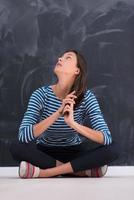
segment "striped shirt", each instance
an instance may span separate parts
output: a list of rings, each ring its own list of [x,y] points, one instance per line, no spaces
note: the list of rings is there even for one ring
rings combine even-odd
[[[31,141],[36,140],[36,143],[40,143],[44,145],[59,146],[67,146],[74,145],[82,143],[82,140],[83,136],[75,130],[67,125],[64,120],[63,116],[59,117],[52,125],[48,127],[48,129],[43,132],[39,137],[35,138],[33,134],[33,125],[47,118],[55,112],[57,111],[60,106],[61,106],[62,102],[55,94],[52,89],[51,86],[43,86],[34,91],[31,96],[29,100],[28,106],[21,123],[19,130],[19,141],[27,143]],[[77,123],[82,124],[84,123],[85,118],[89,118],[88,119],[90,123],[90,128],[97,130],[102,132],[104,137],[104,145],[109,145],[112,141],[112,139],[111,134],[102,114],[97,100],[95,96],[91,90],[87,90],[84,95],[84,97],[79,106],[75,108],[74,113],[74,119]]]

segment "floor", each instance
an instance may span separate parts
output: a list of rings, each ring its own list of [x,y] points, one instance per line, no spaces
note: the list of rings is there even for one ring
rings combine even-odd
[[[37,199],[42,200],[61,200],[59,199],[66,200],[112,200],[116,199],[119,200],[134,200],[134,167],[132,166],[120,167],[112,166],[108,168],[108,171],[104,178],[71,178],[65,177],[37,179],[20,179],[18,176],[18,167],[0,167],[0,200],[21,200],[28,199],[33,200]]]

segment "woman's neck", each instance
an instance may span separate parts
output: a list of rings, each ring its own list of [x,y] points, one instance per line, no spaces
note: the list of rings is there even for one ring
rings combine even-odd
[[[72,83],[71,85],[69,84],[65,84],[65,82],[63,83],[58,82],[57,84],[53,85],[52,84],[52,88],[56,96],[60,99],[64,99],[69,93],[72,86]]]

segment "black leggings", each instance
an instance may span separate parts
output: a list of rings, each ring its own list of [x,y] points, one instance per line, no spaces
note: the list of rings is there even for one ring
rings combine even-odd
[[[51,146],[53,147],[44,146],[37,144],[33,142],[29,143],[23,143],[16,141],[12,142],[12,143],[10,147],[10,151],[14,159],[19,161],[25,161],[30,162],[30,163],[43,169],[54,167],[56,166],[56,160],[58,160],[64,163],[69,162],[70,162],[74,172],[78,172],[79,171],[93,168],[102,166],[108,164],[114,160],[117,159],[118,155],[117,146],[114,142],[111,144],[107,146],[101,145],[98,147],[93,149],[89,149],[88,147],[88,143],[83,143],[78,145],[66,147],[59,146],[61,147],[57,147]]]

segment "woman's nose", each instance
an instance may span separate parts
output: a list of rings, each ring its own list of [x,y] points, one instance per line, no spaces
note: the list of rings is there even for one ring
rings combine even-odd
[[[61,57],[57,59],[59,60],[57,61],[60,61],[61,63],[62,59]]]

